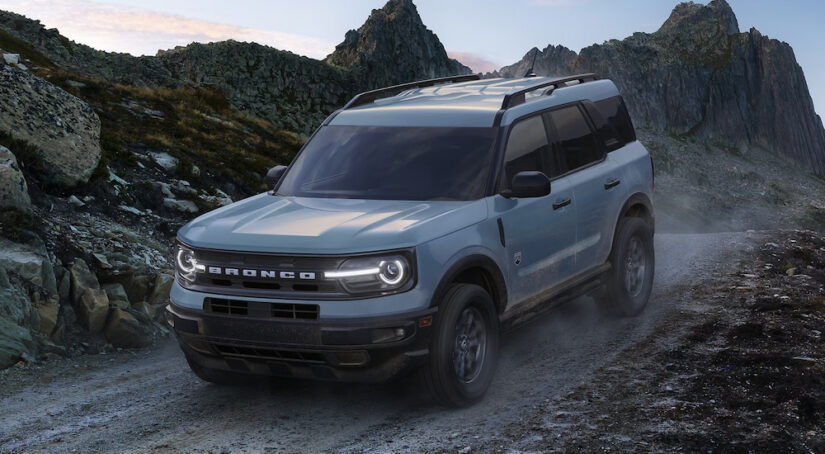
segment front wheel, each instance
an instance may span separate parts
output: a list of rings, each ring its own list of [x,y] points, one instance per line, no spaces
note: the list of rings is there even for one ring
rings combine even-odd
[[[642,219],[635,217],[622,218],[619,225],[610,256],[611,270],[607,272],[606,287],[607,292],[602,304],[608,313],[618,316],[634,316],[641,312],[648,302],[652,288],[655,262],[652,232],[649,225]]]
[[[497,356],[499,339],[499,330],[497,313],[491,297],[482,287],[470,284],[455,284],[449,288],[439,308],[429,360],[423,371],[424,380],[432,395],[442,404],[455,407],[465,407],[473,404],[480,400],[488,389],[493,378]]]

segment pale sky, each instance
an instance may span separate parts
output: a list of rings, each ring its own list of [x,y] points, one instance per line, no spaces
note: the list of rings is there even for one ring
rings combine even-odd
[[[386,0],[235,0],[231,2],[210,0],[0,0],[0,9],[10,10],[41,21],[48,27],[55,27],[72,40],[103,50],[154,55],[158,49],[166,49],[196,41],[205,42],[232,38],[243,41],[254,41],[315,58],[323,58],[342,40],[346,31],[360,26],[373,8],[382,7]],[[636,31],[651,32],[659,28],[678,0],[512,0],[507,2],[487,0],[415,0],[425,24],[438,35],[449,53],[477,71],[487,71],[517,61],[532,47],[560,44],[575,50],[610,39],[622,39]],[[805,74],[818,111],[825,109],[825,48],[822,44],[821,30],[825,23],[825,2],[818,0],[728,0],[737,16],[741,32],[755,26],[764,34],[790,43]]]

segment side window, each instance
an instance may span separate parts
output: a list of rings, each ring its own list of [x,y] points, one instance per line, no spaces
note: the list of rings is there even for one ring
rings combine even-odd
[[[517,122],[510,131],[505,154],[504,175],[505,186],[509,186],[512,177],[520,171],[544,171],[542,157],[550,151],[544,122],[541,115],[535,115],[526,119]]]
[[[595,106],[602,116],[617,132],[622,142],[627,143],[632,142],[636,140],[636,134],[632,122],[625,104],[621,96],[617,96],[594,102]]]
[[[567,172],[602,159],[604,155],[603,148],[599,146],[591,129],[579,107],[574,105],[549,112],[549,116],[555,130],[558,140],[561,160]]]
[[[583,104],[594,125],[598,139],[603,143],[607,152],[613,151],[622,147],[625,143],[620,137],[614,126],[603,117],[597,107],[592,102],[585,102]]]

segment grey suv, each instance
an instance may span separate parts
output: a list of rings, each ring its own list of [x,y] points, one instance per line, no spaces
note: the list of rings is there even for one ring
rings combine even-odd
[[[265,374],[312,379],[382,382],[418,370],[435,398],[448,405],[465,406],[480,400],[493,378],[501,331],[555,305],[596,289],[607,289],[600,303],[611,313],[631,316],[642,310],[650,295],[654,273],[653,169],[648,151],[638,142],[624,102],[613,82],[589,74],[560,78],[480,79],[468,76],[423,81],[360,94],[326,120],[289,166],[270,169],[266,179],[272,190],[205,214],[184,226],[178,233],[177,274],[167,315],[192,370],[205,381],[231,383],[244,374]]]

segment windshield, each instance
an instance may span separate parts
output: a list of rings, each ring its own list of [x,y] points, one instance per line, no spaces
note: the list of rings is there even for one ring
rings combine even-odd
[[[277,191],[279,195],[307,197],[409,200],[433,201],[438,200],[475,200],[484,196],[490,168],[494,128],[433,127],[324,126],[316,133],[299,155],[283,179]]]

